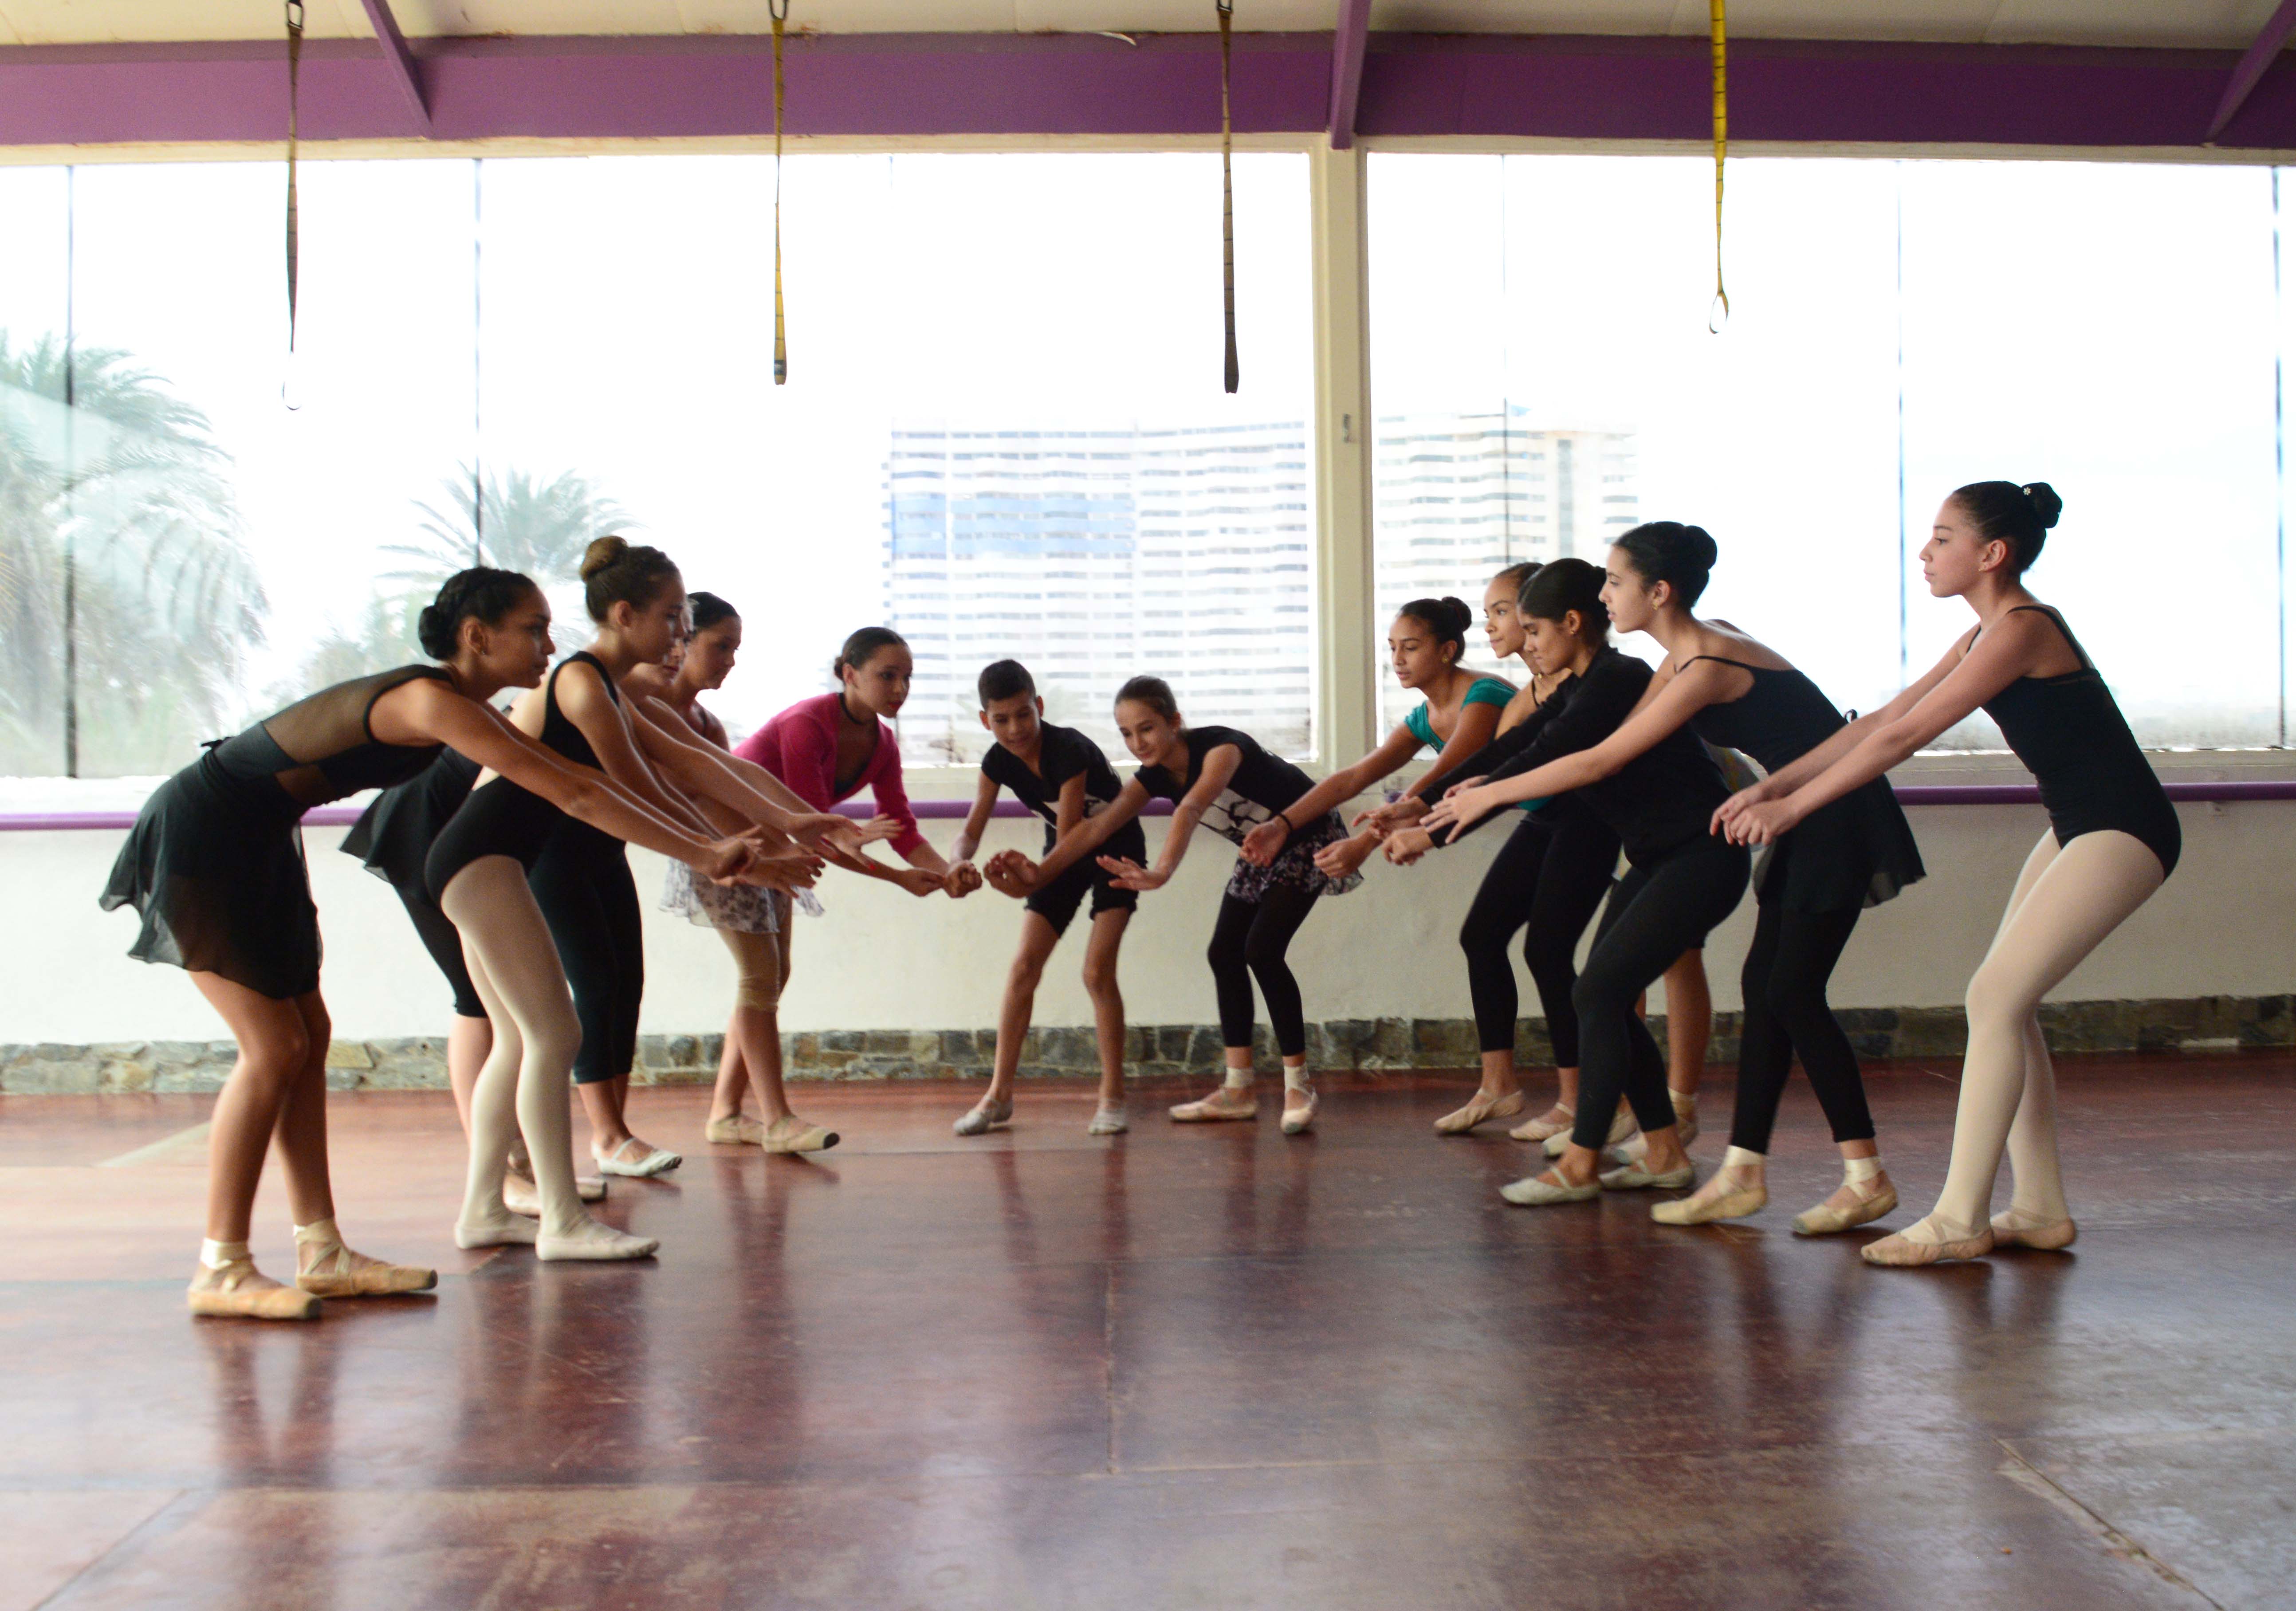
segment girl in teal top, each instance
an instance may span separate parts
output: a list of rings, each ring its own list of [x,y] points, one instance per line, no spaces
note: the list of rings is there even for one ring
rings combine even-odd
[[[1391,665],[1400,685],[1423,693],[1424,699],[1378,748],[1353,765],[1333,773],[1283,813],[1247,835],[1242,848],[1245,860],[1267,866],[1282,853],[1289,835],[1288,818],[1307,823],[1378,784],[1429,746],[1439,753],[1431,778],[1440,777],[1459,760],[1480,751],[1496,733],[1501,715],[1517,692],[1510,683],[1460,666],[1472,615],[1462,600],[1448,598],[1414,600],[1401,609],[1389,634]],[[1350,878],[1378,846],[1379,833],[1365,831],[1325,847],[1316,857],[1316,866],[1333,878]]]

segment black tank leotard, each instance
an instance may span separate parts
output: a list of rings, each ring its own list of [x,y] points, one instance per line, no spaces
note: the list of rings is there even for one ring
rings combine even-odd
[[[424,885],[432,901],[439,902],[454,876],[472,863],[487,855],[506,855],[517,860],[531,874],[560,822],[569,820],[556,805],[498,774],[475,788],[431,844],[422,863]],[[556,691],[558,675],[577,658],[597,665],[594,657],[578,653],[553,669],[545,686],[545,719],[537,741],[565,758],[595,768],[596,756],[574,724],[561,711]]]
[[[1831,912],[1880,904],[1926,874],[1911,829],[1887,779],[1877,778],[1815,812],[1790,833],[1794,850],[1787,856],[1767,855],[1754,879],[1758,899],[1801,912]],[[1707,743],[1748,755],[1771,774],[1793,763],[1848,724],[1808,675],[1792,667],[1766,667],[1718,656],[1697,656],[1683,667],[1704,659],[1746,671],[1753,680],[1749,691],[1736,700],[1706,705],[1692,717],[1691,726]]]
[[[2081,670],[2056,677],[2020,677],[1983,705],[2012,749],[2032,773],[2061,847],[2084,833],[2103,830],[2128,832],[2154,852],[2166,877],[2174,871],[2181,851],[2181,828],[2175,810],[2102,677],[2060,615],[2049,607],[2031,604],[2011,610],[2041,612],[2058,628],[2081,661]]]
[[[641,907],[623,841],[588,824],[562,814],[530,873],[529,882],[564,966],[583,1030],[583,1042],[571,1075],[576,1084],[600,1083],[629,1073],[634,1066],[644,974]],[[598,765],[594,753],[578,728],[562,716],[565,732],[552,747],[586,765]],[[561,666],[580,660],[592,666],[618,705],[620,696],[608,670],[594,656],[580,651]]]
[[[303,811],[369,788],[388,788],[422,773],[442,750],[440,745],[395,745],[374,739],[369,724],[373,706],[383,695],[414,679],[452,680],[439,666],[409,666],[347,682],[316,692],[230,739],[209,745],[204,756],[157,789],[140,812],[100,901],[105,911],[133,904],[144,920],[131,957],[218,975],[272,999],[290,999],[317,989],[322,946],[298,830]]]

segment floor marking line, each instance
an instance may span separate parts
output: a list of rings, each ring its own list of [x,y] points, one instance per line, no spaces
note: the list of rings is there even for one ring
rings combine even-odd
[[[210,1129],[210,1122],[203,1121],[144,1146],[114,1157],[98,1161],[93,1167],[105,1168],[132,1166],[158,1159],[206,1140]]]
[[[2008,1458],[1996,1470],[2004,1476],[2064,1514],[2113,1554],[2147,1569],[2169,1586],[2185,1591],[2214,1611],[2224,1611],[2224,1607],[2177,1571],[2113,1525],[2030,1462],[2007,1439],[1995,1439]]]

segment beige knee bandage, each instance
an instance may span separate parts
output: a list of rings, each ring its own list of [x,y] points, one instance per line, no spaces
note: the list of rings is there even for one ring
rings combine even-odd
[[[722,928],[718,931],[736,961],[738,974],[735,999],[736,1007],[767,1012],[776,1012],[782,989],[788,975],[784,934],[758,934]]]

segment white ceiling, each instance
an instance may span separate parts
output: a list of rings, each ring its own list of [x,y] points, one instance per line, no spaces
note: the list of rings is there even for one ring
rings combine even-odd
[[[1730,0],[1729,27],[1735,37],[2245,47],[2265,27],[2276,0]],[[1199,31],[1215,28],[1213,0],[792,0],[791,26],[827,32],[933,31],[1000,32]],[[766,0],[393,0],[392,11],[408,36],[764,33],[768,28]],[[0,44],[40,45],[277,37],[283,29],[281,0],[0,0]],[[1385,31],[1703,35],[1709,27],[1706,0],[1374,0],[1373,28]],[[1330,29],[1341,0],[1235,0],[1238,29],[1271,31]],[[309,37],[371,37],[360,0],[307,0]]]

